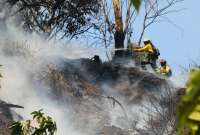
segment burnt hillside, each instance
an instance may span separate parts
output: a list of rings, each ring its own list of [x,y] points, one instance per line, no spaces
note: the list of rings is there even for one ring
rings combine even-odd
[[[62,104],[67,110],[68,121],[70,121],[70,126],[72,126],[83,135],[116,135],[147,134],[152,135],[154,131],[160,134],[165,134],[166,124],[170,122],[169,129],[174,126],[175,114],[175,109],[176,101],[173,97],[174,95],[172,91],[174,89],[166,79],[147,72],[143,71],[136,67],[128,67],[111,63],[96,63],[89,59],[78,59],[74,60],[66,59],[61,60],[62,65],[57,66],[50,64],[44,65],[39,73],[31,72],[29,75],[29,81],[34,82],[37,86],[44,85],[49,87],[43,91],[39,90],[35,90],[41,93],[45,93],[53,104],[54,103]],[[5,135],[9,134],[8,126],[13,119],[11,112],[9,107],[2,107],[0,104],[0,109],[4,111],[0,115],[0,127],[5,130]],[[151,112],[156,116],[148,115],[144,112],[153,108],[162,111],[162,115],[157,112]],[[156,128],[152,125],[157,125],[157,128]]]
[[[133,113],[131,109],[136,105],[143,106],[143,102],[148,102],[150,100],[156,104],[166,104],[165,109],[166,109],[171,101],[167,96],[172,96],[172,93],[168,93],[164,99],[160,99],[166,91],[170,91],[172,89],[167,80],[150,73],[142,71],[135,67],[127,67],[110,63],[106,63],[100,64],[96,63],[89,59],[81,59],[77,60],[67,60],[63,61],[64,65],[61,69],[57,70],[49,66],[49,70],[44,80],[47,85],[51,86],[54,99],[59,99],[69,104],[73,113],[72,118],[74,122],[74,126],[81,130],[91,128],[90,133],[86,130],[82,131],[88,134],[96,134],[96,130],[103,132],[102,135],[111,135],[111,133],[115,134],[114,131],[118,134],[123,131],[124,134],[129,134],[137,131],[129,131],[130,129],[133,130],[132,124],[134,123],[132,117]],[[109,100],[113,102],[113,106],[116,106],[121,114],[116,121],[120,125],[117,129],[116,125],[112,125],[113,120],[110,115],[112,115],[112,105],[108,105]]]

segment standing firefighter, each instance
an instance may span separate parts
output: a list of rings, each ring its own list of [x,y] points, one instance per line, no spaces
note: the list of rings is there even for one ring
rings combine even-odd
[[[144,47],[140,48],[134,49],[135,52],[143,52],[144,56],[144,57],[141,62],[141,65],[144,70],[146,68],[144,67],[148,64],[150,64],[155,71],[157,67],[156,63],[156,59],[157,60],[160,54],[158,48],[157,50],[153,44],[152,44],[151,40],[147,39],[144,39]]]
[[[163,59],[161,59],[160,62],[160,66],[157,71],[158,74],[169,77],[173,74],[172,73],[171,69],[167,63],[167,61]]]

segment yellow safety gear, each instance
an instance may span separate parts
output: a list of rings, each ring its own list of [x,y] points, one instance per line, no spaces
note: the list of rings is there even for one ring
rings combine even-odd
[[[169,66],[167,65],[163,66],[162,66],[158,69],[158,73],[165,76],[170,76],[171,74],[171,70]]]
[[[145,65],[150,64],[151,64],[152,67],[155,71],[156,69],[156,59],[158,58],[156,58],[154,53],[156,52],[154,47],[150,40],[148,41],[150,42],[144,42],[145,45],[143,46],[145,47],[139,48],[134,49],[135,52],[141,52],[143,53],[143,57],[140,59],[142,59],[141,62],[142,67],[145,67]]]
[[[154,52],[153,45],[152,47],[151,43],[146,44],[144,47],[138,49],[134,49],[134,51],[140,52],[144,52],[153,54]]]

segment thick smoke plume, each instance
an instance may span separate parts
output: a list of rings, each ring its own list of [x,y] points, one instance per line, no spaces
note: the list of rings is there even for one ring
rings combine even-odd
[[[83,135],[82,133],[78,133],[71,125],[71,123],[69,120],[70,116],[67,104],[63,104],[59,101],[53,100],[47,96],[49,94],[44,92],[51,87],[38,83],[40,78],[39,74],[45,75],[48,65],[53,66],[58,69],[63,66],[60,60],[65,58],[76,59],[82,57],[90,57],[92,51],[87,49],[75,47],[70,47],[66,48],[61,45],[57,44],[50,43],[40,38],[35,35],[26,35],[22,32],[11,25],[10,24],[8,29],[0,34],[1,35],[0,46],[0,62],[2,66],[1,68],[1,72],[4,77],[1,79],[1,83],[0,98],[5,101],[23,106],[25,108],[22,110],[18,109],[14,110],[25,119],[30,118],[30,113],[35,110],[44,109],[44,112],[49,115],[52,116],[57,123],[58,127],[58,135]]]

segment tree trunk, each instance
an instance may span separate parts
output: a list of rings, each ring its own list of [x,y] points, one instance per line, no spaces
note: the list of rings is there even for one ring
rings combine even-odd
[[[115,49],[119,49],[124,48],[124,43],[125,37],[123,29],[122,15],[121,6],[121,0],[113,0],[113,6],[115,18],[115,33],[114,37],[115,41]],[[121,57],[123,54],[123,50],[116,50],[115,53],[115,57]]]
[[[124,43],[125,37],[123,31],[122,32],[118,32],[116,31],[114,36],[115,40],[115,49],[116,49],[115,53],[115,57],[122,57],[124,52],[123,47],[124,49]]]

